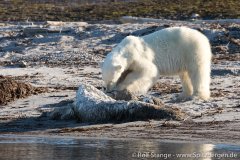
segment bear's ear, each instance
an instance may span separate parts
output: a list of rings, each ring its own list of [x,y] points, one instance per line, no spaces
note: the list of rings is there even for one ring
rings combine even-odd
[[[125,38],[129,40],[136,38],[134,37],[136,36],[131,35],[130,35]]]
[[[116,65],[118,66],[114,66],[114,67],[116,71],[121,69],[123,67],[120,65]]]

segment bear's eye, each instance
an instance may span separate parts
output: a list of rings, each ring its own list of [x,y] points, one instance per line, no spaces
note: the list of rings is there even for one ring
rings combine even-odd
[[[102,91],[106,92],[104,91],[106,91],[106,87],[102,87]]]
[[[120,65],[116,65],[115,67],[114,65],[115,71],[117,71],[121,70],[122,66]]]

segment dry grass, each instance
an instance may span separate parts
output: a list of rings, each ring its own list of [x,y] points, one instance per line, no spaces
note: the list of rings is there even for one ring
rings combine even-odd
[[[9,77],[6,77],[0,76],[0,105],[4,105],[11,101],[12,101],[19,98],[23,98],[33,94],[36,94],[45,92],[48,90],[45,88],[41,88],[33,87],[32,85],[16,81]]]

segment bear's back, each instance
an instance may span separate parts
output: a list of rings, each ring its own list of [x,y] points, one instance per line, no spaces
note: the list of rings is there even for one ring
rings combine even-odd
[[[175,42],[173,43],[178,43],[182,42],[186,40],[191,41],[199,40],[200,39],[208,42],[208,38],[200,32],[194,29],[189,28],[185,27],[168,27],[170,28],[163,29],[152,33],[144,36],[142,37],[145,41],[146,42],[150,42],[148,43],[154,44],[154,42],[161,41],[167,41],[168,43]]]
[[[181,70],[184,70],[188,64],[199,57],[204,58],[211,59],[211,54],[210,45],[208,40],[206,36],[196,30],[184,27],[170,27],[172,28],[167,28],[150,34],[142,37],[147,46],[153,50],[154,56],[154,64],[158,65],[159,70],[162,74],[167,73],[171,73],[175,74]]]
[[[172,52],[183,52],[187,53],[191,50],[195,50],[196,48],[205,46],[210,48],[210,44],[208,38],[200,32],[196,30],[190,28],[184,27],[172,27],[164,29],[163,29],[142,37],[142,38],[147,45],[157,53],[162,54],[173,54]],[[178,53],[181,54],[185,54],[183,53]],[[181,50],[177,51],[177,49]]]

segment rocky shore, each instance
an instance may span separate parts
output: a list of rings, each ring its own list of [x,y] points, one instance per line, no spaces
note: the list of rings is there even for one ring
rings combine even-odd
[[[56,22],[50,21],[42,23],[16,22],[18,23],[0,23],[0,73],[1,77],[0,82],[0,106],[0,134],[17,134],[72,136],[79,136],[105,138],[154,138],[163,140],[186,141],[202,141],[220,143],[229,143],[240,144],[239,140],[240,110],[240,87],[239,83],[240,79],[240,26],[239,22],[225,21],[223,23],[211,21],[174,21],[162,20],[157,21],[153,20],[147,21],[140,19],[143,21],[131,21],[119,24],[91,24],[84,22]],[[129,35],[142,36],[170,26],[187,26],[198,30],[205,34],[211,42],[213,54],[212,66],[211,101],[195,100],[177,103],[172,100],[181,90],[180,80],[176,77],[160,77],[159,81],[149,92],[148,96],[155,97],[161,100],[164,106],[168,106],[179,109],[182,112],[187,115],[187,119],[179,120],[160,119],[162,120],[151,119],[120,123],[110,122],[101,124],[82,122],[74,119],[68,120],[52,120],[46,113],[51,112],[58,107],[66,106],[74,101],[76,97],[76,92],[80,84],[86,83],[92,85],[96,88],[101,89],[103,83],[101,77],[100,64],[108,52],[125,37]],[[8,84],[15,87],[8,96],[11,98],[3,98],[4,84],[9,78]],[[21,86],[26,88],[21,91],[15,88]]]

